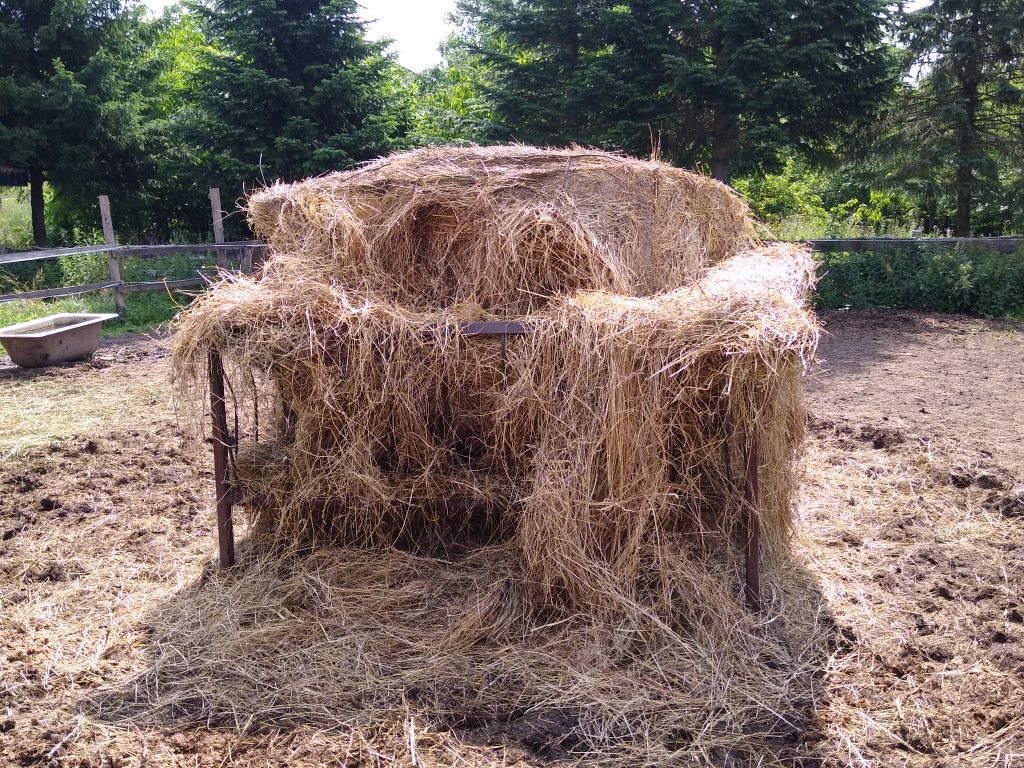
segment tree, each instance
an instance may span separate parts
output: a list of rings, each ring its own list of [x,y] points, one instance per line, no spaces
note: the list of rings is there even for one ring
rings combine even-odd
[[[195,166],[208,183],[241,191],[242,185],[262,180],[289,180],[350,166],[394,147],[407,127],[408,115],[392,109],[387,94],[394,91],[396,67],[385,54],[383,44],[368,42],[354,0],[210,0],[191,6],[202,19],[209,45],[198,73],[189,116],[178,116],[195,152]]]
[[[138,79],[145,77],[144,68],[137,68],[144,48],[138,33],[142,10],[138,5],[110,0],[22,0],[18,2],[0,2],[0,124],[0,158],[29,169],[33,239],[38,247],[47,244],[43,194],[44,182],[48,180],[60,187],[79,188],[102,177],[132,177],[142,140]]]
[[[665,123],[665,97],[659,92],[668,81],[659,40],[650,40],[651,53],[644,58],[640,44],[625,50],[619,43],[647,30],[639,29],[626,6],[591,0],[460,0],[457,17],[461,27],[457,43],[466,51],[464,57],[482,70],[479,86],[494,114],[488,138],[501,141],[512,140],[538,144],[592,144],[641,154],[651,150],[651,126],[661,129]]]
[[[484,93],[487,74],[483,65],[456,40],[450,39],[443,47],[444,61],[411,78],[413,123],[409,138],[415,145],[443,145],[485,142],[492,131],[493,114]]]
[[[785,147],[818,148],[852,122],[870,119],[895,75],[890,52],[883,40],[884,3],[879,0],[724,0],[717,2],[666,0],[460,0],[459,11],[468,31],[463,40],[494,72],[488,92],[507,136],[540,143],[578,141],[636,152],[657,142],[672,161],[688,163],[709,162],[714,176],[725,179],[733,172],[773,163]]]
[[[667,4],[676,10],[664,31],[674,48],[671,63],[675,86],[682,99],[696,109],[709,134],[712,175],[726,180],[732,172],[773,164],[780,150],[788,146],[810,153],[849,126],[871,119],[895,76],[889,49],[883,42],[885,3],[874,0],[726,0],[722,2]]]
[[[950,168],[955,201],[954,234],[967,237],[972,231],[972,212],[980,183],[998,188],[1001,162],[1020,148],[1024,132],[1024,94],[1020,80],[1024,67],[1024,0],[936,0],[907,15],[901,34],[913,55],[912,65],[922,76],[918,87],[906,93],[891,121],[899,134],[912,140],[911,156],[931,159],[925,175],[934,178],[942,169]]]

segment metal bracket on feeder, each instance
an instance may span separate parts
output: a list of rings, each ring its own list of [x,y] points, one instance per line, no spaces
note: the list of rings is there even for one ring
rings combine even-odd
[[[213,451],[219,554],[220,567],[225,568],[235,565],[234,536],[232,514],[232,493],[229,480],[229,449],[231,444],[227,424],[223,366],[220,354],[217,350],[210,350],[208,361],[211,406]]]
[[[760,522],[758,514],[759,496],[759,438],[756,428],[749,440],[745,457],[744,495],[746,514],[744,537],[745,541],[745,581],[744,590],[747,607],[754,611],[759,611],[761,607],[760,572]]]

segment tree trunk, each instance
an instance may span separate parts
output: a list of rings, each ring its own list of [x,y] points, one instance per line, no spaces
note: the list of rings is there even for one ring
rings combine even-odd
[[[969,34],[976,45],[967,54],[962,69],[960,96],[964,115],[963,122],[958,126],[957,147],[956,190],[957,205],[954,223],[954,235],[960,237],[968,237],[971,233],[971,211],[973,199],[974,164],[977,160],[977,116],[981,76],[980,45],[982,8],[980,0],[975,0],[969,24]]]
[[[715,105],[712,120],[712,146],[711,169],[712,177],[724,183],[728,183],[729,179],[730,166],[737,152],[738,116],[723,103]],[[723,78],[728,70],[730,51],[729,46],[725,38],[719,34],[714,41],[716,77]]]
[[[973,171],[970,165],[961,159],[957,169],[957,197],[956,212],[954,222],[954,236],[959,237],[969,237],[971,233],[971,212],[973,192]]]
[[[724,183],[729,183],[729,167],[736,154],[736,135],[737,129],[735,117],[727,113],[720,107],[715,113],[712,123],[712,147],[711,170],[712,177]]]
[[[34,246],[44,248],[48,245],[44,213],[43,174],[41,169],[33,166],[30,170],[30,203]]]
[[[580,54],[580,47],[581,7],[580,2],[574,2],[572,24],[563,43],[565,55],[565,66],[569,82],[566,85],[566,105],[565,124],[568,128],[565,138],[575,142],[585,142],[586,138],[581,135],[579,95],[574,80],[579,64]]]
[[[931,235],[935,232],[937,225],[937,200],[933,193],[929,192],[926,194],[923,215],[923,220],[922,224],[923,234],[927,235]]]

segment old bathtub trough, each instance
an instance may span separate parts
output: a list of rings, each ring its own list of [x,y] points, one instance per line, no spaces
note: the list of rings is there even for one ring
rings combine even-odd
[[[15,364],[24,368],[35,368],[83,358],[93,353],[99,346],[103,320],[117,318],[117,314],[79,313],[59,313],[30,321],[0,328],[0,341]]]

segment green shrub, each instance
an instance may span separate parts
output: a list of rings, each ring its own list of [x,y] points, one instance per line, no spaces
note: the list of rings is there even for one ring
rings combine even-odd
[[[816,255],[819,262],[818,305],[828,308],[898,308],[933,312],[977,314],[982,316],[1024,318],[1024,246],[1012,255],[977,248],[960,246],[953,248],[924,245],[889,247],[876,251],[825,253]]]
[[[0,187],[0,253],[7,251],[12,252],[26,250],[32,247],[32,231],[31,216],[26,189],[7,187]]]
[[[731,184],[747,201],[756,217],[763,222],[775,237],[792,240],[880,235],[910,235],[917,215],[911,197],[899,192],[862,188],[854,189],[843,183],[842,173],[812,169],[796,158],[789,158],[778,173],[766,173],[733,179]]]

